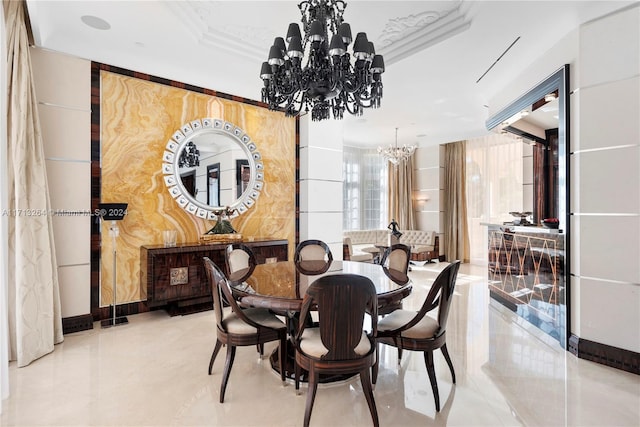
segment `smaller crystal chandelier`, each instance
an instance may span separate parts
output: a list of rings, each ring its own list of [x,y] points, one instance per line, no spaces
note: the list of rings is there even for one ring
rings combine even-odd
[[[189,141],[181,152],[178,162],[178,167],[196,167],[200,165],[199,158],[200,153],[195,144],[191,141]]]
[[[382,155],[388,161],[397,166],[401,161],[404,161],[411,156],[414,152],[416,148],[414,145],[406,146],[408,145],[404,144],[400,147],[398,145],[398,128],[395,128],[396,133],[395,136],[395,146],[390,144],[387,148],[378,147],[378,153]]]
[[[342,20],[347,3],[342,0],[304,0],[299,5],[304,37],[298,24],[290,23],[286,38],[276,37],[267,61],[262,63],[260,75],[263,81],[262,100],[272,110],[283,108],[287,116],[295,116],[310,109],[313,122],[331,118],[342,119],[345,111],[356,116],[362,115],[364,108],[379,108],[382,97],[382,84],[381,75],[385,70],[383,56],[375,53],[374,44],[368,40],[366,33],[360,31],[353,40],[350,25]],[[352,54],[348,53],[347,48],[353,41]]]

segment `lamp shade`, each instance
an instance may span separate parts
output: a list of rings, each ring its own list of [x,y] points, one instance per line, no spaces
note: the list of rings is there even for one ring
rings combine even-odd
[[[385,70],[384,60],[382,55],[376,54],[373,58],[371,66],[371,71],[375,74],[379,74],[384,72]]]
[[[287,53],[289,57],[294,58],[298,58],[303,57],[304,52],[302,46],[300,37],[294,36],[289,41],[289,47]]]
[[[301,34],[298,23],[290,23],[289,26],[286,37],[286,41],[290,44],[292,37],[297,37],[298,39],[302,39]]]
[[[283,64],[284,64],[284,58],[281,49],[277,46],[273,45],[270,49],[268,63],[271,65],[275,65],[279,66]]]
[[[273,45],[277,47],[282,51],[280,52],[286,52],[286,46],[283,38],[281,37],[277,37],[274,39],[274,43]]]
[[[342,38],[339,34],[337,34],[332,37],[329,50],[329,55],[334,56],[342,56],[346,51],[345,45]]]
[[[354,52],[355,59],[366,59],[368,55],[369,51],[368,39],[365,32],[359,32],[356,37],[353,48]]]
[[[320,41],[320,42],[324,41],[324,28],[321,22],[317,20],[314,20],[311,24],[309,34],[309,39],[311,42]]]
[[[261,70],[260,75],[261,79],[266,80],[270,79],[272,76],[272,72],[271,67],[268,62],[263,62],[261,68]]]
[[[339,26],[338,30],[338,34],[342,37],[345,46],[348,46],[352,41],[352,36],[351,29],[349,24],[344,22]]]

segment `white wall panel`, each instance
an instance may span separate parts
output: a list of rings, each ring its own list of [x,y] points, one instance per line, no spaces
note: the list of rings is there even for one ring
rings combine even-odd
[[[528,184],[524,184],[526,185],[523,185],[523,211],[528,212],[533,212],[533,198],[534,200],[533,191],[533,186]]]
[[[584,278],[580,279],[581,297],[579,304],[582,312],[590,314],[582,321],[580,338],[636,352],[640,352],[640,335],[639,331],[640,319],[640,286],[635,285],[606,282]]]
[[[340,120],[325,120],[312,123],[308,115],[303,118],[307,123],[305,126],[309,133],[309,137],[304,144],[301,138],[301,147],[306,146],[322,148],[336,150],[341,152],[343,145],[343,122]]]
[[[41,127],[43,134],[45,157],[74,160],[90,161],[91,146],[90,141],[91,132],[90,115],[90,111],[71,110],[42,104],[38,106]]]
[[[420,211],[416,212],[416,217],[417,225],[419,230],[431,230],[439,232],[440,230],[440,212],[434,211],[427,212]]]
[[[90,311],[90,264],[80,265],[58,268],[58,275],[61,294],[61,310],[63,318],[88,314]]]
[[[580,32],[580,48],[579,52],[581,61],[580,82],[581,87],[586,87],[636,76],[640,71],[640,50],[637,43],[640,39],[640,8],[636,7],[632,9],[611,15],[582,26]]]
[[[414,157],[414,168],[418,169],[438,167],[440,159],[440,146],[429,146],[427,147],[418,147],[415,152]]]
[[[47,160],[46,164],[51,204],[52,209],[73,210],[77,210],[90,209],[90,163],[69,162],[51,161]]]
[[[640,77],[636,77],[584,89],[580,91],[580,150],[595,148],[608,147],[630,144],[638,144],[640,140]]]
[[[90,210],[90,180],[91,96],[91,65],[90,61],[32,47],[30,51],[32,62],[45,152],[51,208],[55,210]],[[57,216],[52,219],[57,258],[62,310],[62,317],[90,314],[90,216]]]
[[[343,183],[340,181],[324,181],[313,180],[309,181],[302,181],[300,184],[300,210],[308,212],[342,212],[342,199]],[[340,197],[334,197],[338,193]]]
[[[320,148],[311,146],[300,149],[300,169],[307,171],[305,179],[329,180],[342,181],[342,177],[343,167],[342,169],[343,155],[342,150],[328,149]]]
[[[523,157],[523,184],[533,184],[533,159],[532,155],[527,157]]]
[[[431,167],[433,168],[421,169],[414,169],[414,189],[426,190],[437,189],[441,188],[440,179],[440,167]]]
[[[91,62],[86,60],[53,52],[32,48],[30,50],[38,102],[42,102],[90,111],[91,91]]]
[[[631,147],[607,150],[585,152],[573,156],[573,163],[579,162],[581,172],[578,183],[580,196],[579,203],[573,206],[573,211],[581,213],[640,213],[640,145]]]
[[[640,284],[640,231],[640,216],[580,216],[580,227],[573,232],[580,233],[580,276]],[[618,308],[608,307],[613,311]]]
[[[60,266],[90,263],[90,225],[92,220],[97,217],[85,216],[53,216],[53,224],[57,264]]]
[[[319,213],[315,212],[305,213],[300,212],[300,240],[313,239],[319,239],[324,241],[329,244],[338,243],[341,245],[343,240],[342,227],[342,212],[330,213]],[[307,227],[303,231],[303,224]],[[337,258],[334,252],[334,258]]]

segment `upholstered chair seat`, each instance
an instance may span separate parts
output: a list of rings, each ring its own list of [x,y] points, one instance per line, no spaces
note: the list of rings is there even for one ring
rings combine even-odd
[[[329,351],[323,344],[321,339],[320,328],[308,328],[303,331],[299,344],[304,353],[313,357],[320,358],[326,355]],[[360,356],[366,355],[371,349],[371,343],[365,331],[363,332],[359,343],[354,349],[355,353]]]
[[[247,323],[236,315],[232,310],[223,310],[223,316],[222,325],[228,333],[239,335],[250,335],[258,333],[258,329]],[[268,309],[260,308],[252,308],[248,309],[244,309],[243,314],[252,321],[266,328],[277,329],[285,327],[285,324],[278,318],[273,315]],[[230,309],[230,307],[225,308]]]
[[[406,338],[426,339],[433,338],[438,330],[439,326],[438,321],[428,316],[424,316],[418,323],[408,329],[401,331],[400,336]],[[379,333],[398,329],[409,322],[416,317],[417,313],[416,311],[403,310],[395,310],[378,321],[378,329]]]

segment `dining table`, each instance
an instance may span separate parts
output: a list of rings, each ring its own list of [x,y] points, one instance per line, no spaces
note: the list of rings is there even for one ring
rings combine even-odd
[[[302,261],[297,264],[290,260],[256,265],[248,269],[229,274],[228,281],[234,296],[243,307],[260,307],[269,309],[285,317],[289,326],[290,335],[294,333],[299,321],[298,317],[305,293],[310,284],[320,277],[335,274],[354,274],[369,278],[376,287],[379,313],[387,313],[390,307],[400,307],[403,299],[411,293],[412,282],[406,273],[384,267],[377,264],[352,261],[333,260],[328,262],[324,261]],[[293,379],[293,352],[288,350],[286,376]],[[271,356],[272,369],[278,370],[277,350]],[[324,383],[336,379],[326,379]],[[289,350],[293,349],[293,345],[289,345]]]

